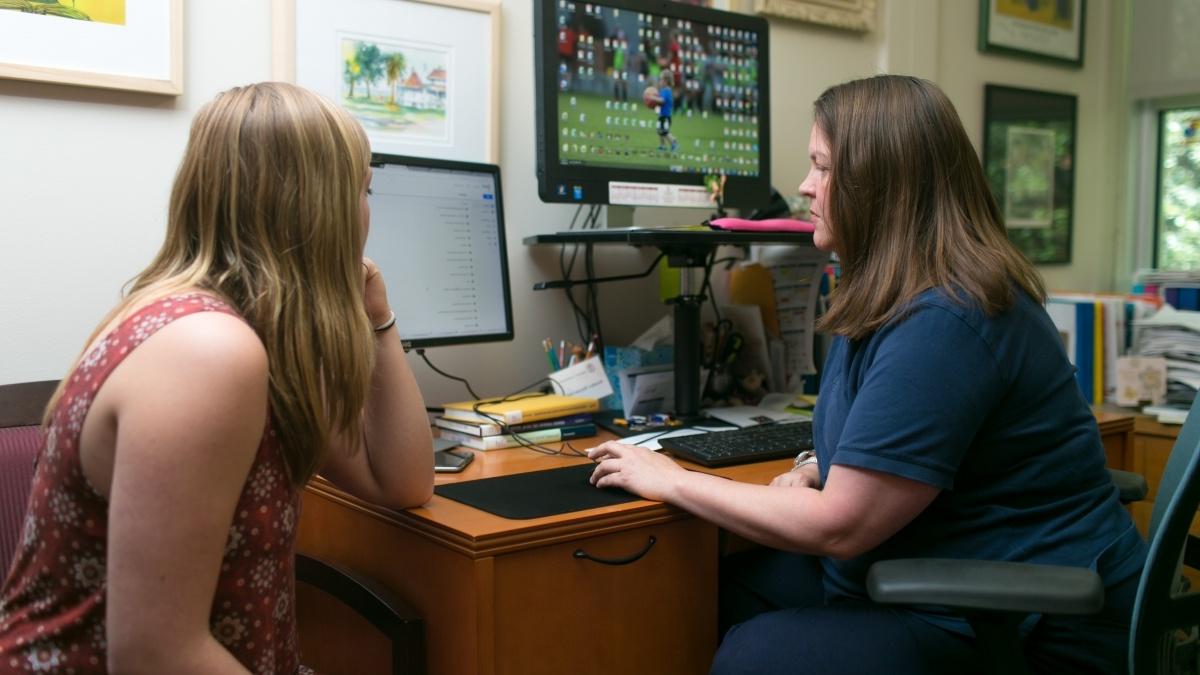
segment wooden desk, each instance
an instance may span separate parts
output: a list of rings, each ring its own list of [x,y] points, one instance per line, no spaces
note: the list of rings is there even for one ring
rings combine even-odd
[[[530,520],[507,520],[435,495],[427,505],[399,512],[362,502],[318,478],[305,491],[298,546],[301,551],[370,575],[411,603],[425,617],[429,673],[499,675],[650,673],[695,675],[708,672],[716,644],[718,527],[665,504],[641,500],[614,506]],[[438,474],[437,484],[585,463],[587,459],[545,456],[521,448],[477,453],[475,460],[462,474]],[[1115,413],[1096,414],[1109,456],[1124,457],[1131,452],[1132,417]],[[688,467],[762,485],[791,467],[790,459],[711,470],[685,463]],[[651,536],[656,541],[642,557],[627,565],[606,565],[573,557],[577,549],[602,558],[630,557],[648,548]]]
[[[1106,452],[1107,464],[1110,467],[1134,472],[1134,445],[1135,415],[1126,412],[1097,410],[1093,412],[1097,419],[1101,437]]]

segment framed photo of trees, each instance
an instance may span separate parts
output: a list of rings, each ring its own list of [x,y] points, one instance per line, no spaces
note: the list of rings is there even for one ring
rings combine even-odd
[[[364,126],[374,152],[492,163],[498,161],[498,109],[500,17],[498,0],[344,0],[334,3],[321,0],[273,0],[273,57],[275,78],[309,88],[343,105]]]
[[[983,162],[985,172],[1004,219],[1009,238],[1035,263],[1069,263],[1071,258],[1073,215],[1075,133],[1077,101],[1074,95],[1015,88],[990,84],[985,86]]]

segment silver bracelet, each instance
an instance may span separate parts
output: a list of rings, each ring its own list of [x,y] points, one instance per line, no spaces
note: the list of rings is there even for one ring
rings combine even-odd
[[[791,471],[795,471],[806,465],[817,464],[818,461],[814,451],[806,450],[798,454],[795,459]]]
[[[391,328],[396,322],[396,316],[393,310],[392,312],[391,310],[389,319],[383,323],[379,325],[374,327],[374,331],[377,333],[385,331]]]

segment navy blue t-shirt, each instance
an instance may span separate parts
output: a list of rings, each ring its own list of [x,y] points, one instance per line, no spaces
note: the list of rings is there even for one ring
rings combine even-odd
[[[1109,473],[1095,418],[1080,391],[1059,334],[1042,306],[1019,290],[1013,308],[990,318],[973,302],[956,302],[936,288],[916,297],[908,314],[859,341],[837,336],[827,357],[814,419],[814,440],[823,482],[834,463],[887,473],[941,488],[942,492],[917,518],[872,551],[847,561],[824,559],[826,594],[831,598],[866,598],[865,575],[876,560],[912,557],[965,558],[1069,565],[1096,568],[1108,587],[1141,572],[1146,546],[1119,501]],[[924,617],[951,630],[966,632],[966,622],[930,611]]]

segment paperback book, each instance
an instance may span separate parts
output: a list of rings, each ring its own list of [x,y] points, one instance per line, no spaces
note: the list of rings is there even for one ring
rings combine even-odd
[[[479,401],[467,401],[444,404],[443,417],[456,420],[479,422],[503,423],[509,425],[532,422],[583,413],[593,413],[599,410],[599,399],[549,394],[522,394],[506,400],[494,399]]]
[[[474,422],[444,417],[438,417],[433,420],[434,425],[440,428],[477,436],[495,436],[504,433],[518,433],[536,430],[585,424],[593,422],[593,415],[588,413],[574,415],[532,422],[510,425],[506,427],[494,422]]]
[[[534,443],[538,444],[594,436],[596,435],[596,425],[589,423],[546,429],[539,429],[516,434],[504,434],[489,436],[481,436],[449,430],[444,428],[439,429],[439,436],[456,441],[462,445],[479,450],[494,450]]]

